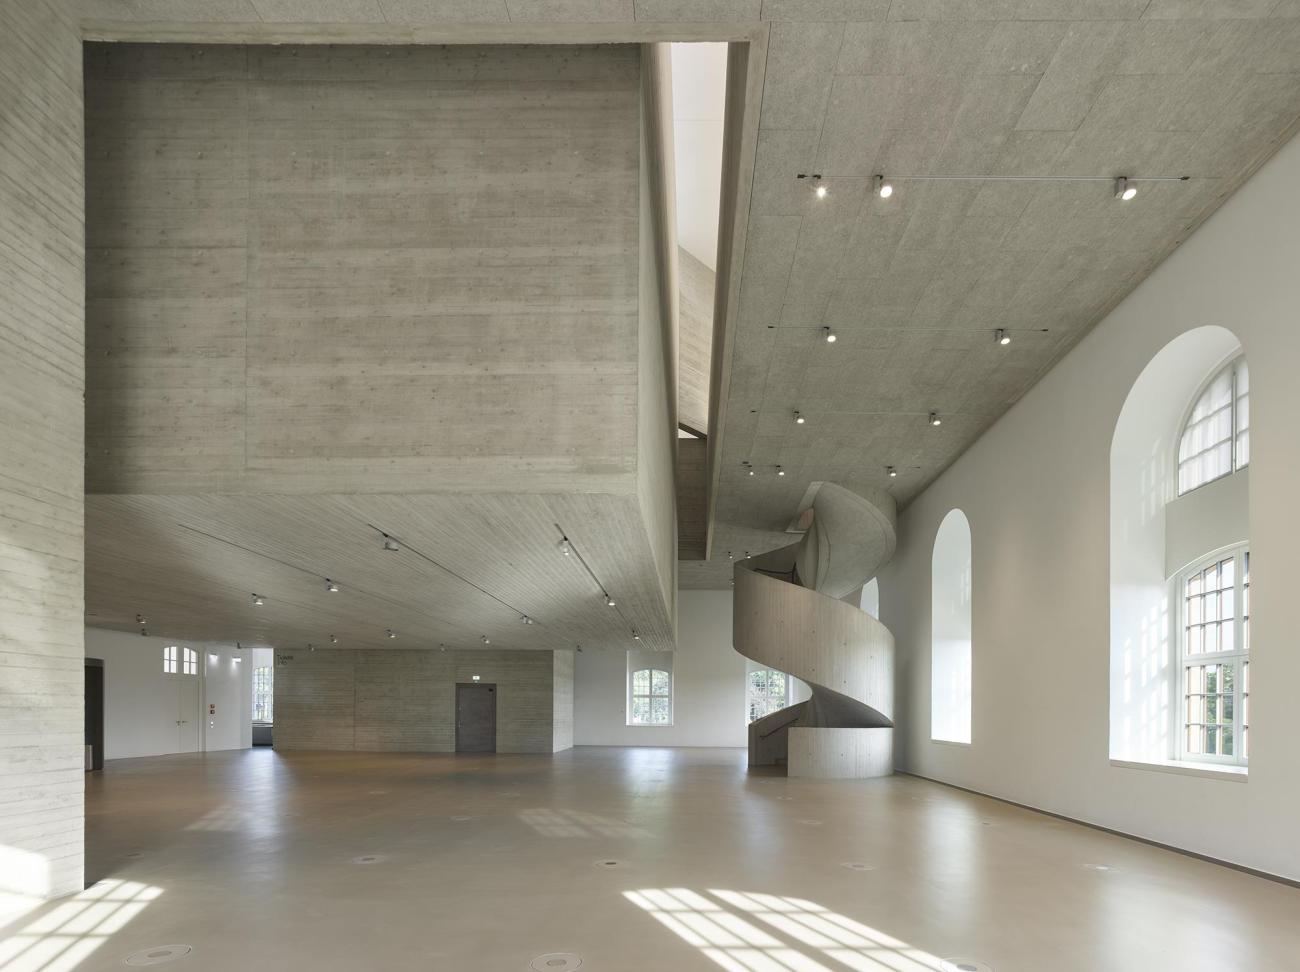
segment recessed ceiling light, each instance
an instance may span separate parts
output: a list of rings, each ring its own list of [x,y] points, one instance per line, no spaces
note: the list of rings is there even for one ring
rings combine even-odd
[[[887,467],[887,473],[890,478],[896,478],[898,474],[896,468],[892,465]]]
[[[325,578],[325,583],[327,592],[339,592],[339,586],[329,578]]]
[[[607,594],[605,598],[605,602],[608,607],[615,607],[616,603],[613,597]]]
[[[386,629],[386,636],[390,639],[396,639],[396,633],[391,629]]]
[[[783,478],[786,474],[783,468],[779,464],[776,468],[776,475]]]
[[[873,180],[873,190],[876,195],[883,199],[887,199],[891,197],[894,191],[892,183],[881,175],[876,175]]]
[[[800,425],[805,424],[805,418],[796,410],[793,414],[795,423]]]
[[[250,595],[253,605],[260,606],[264,604],[264,598],[258,594],[254,593]]]
[[[827,326],[822,328],[826,343],[835,343],[837,340],[837,336],[831,327]]]
[[[1005,346],[1011,344],[1011,337],[1008,331],[1004,329],[997,329],[995,332],[995,340],[997,344]]]
[[[525,625],[533,625],[535,622],[530,616],[524,615],[521,619]]]
[[[381,534],[383,539],[382,546],[385,551],[398,551],[400,547],[396,540],[392,537],[385,533]]]
[[[1114,194],[1116,198],[1122,201],[1128,201],[1135,197],[1137,193],[1137,188],[1131,183],[1127,177],[1118,177],[1115,182],[1115,190]]]
[[[635,632],[632,634],[633,640],[641,640],[640,635]]]
[[[490,639],[487,635],[483,635],[481,638],[483,644],[487,645],[491,644]]]
[[[559,549],[562,555],[569,556],[572,554],[572,547],[567,537],[563,537],[559,544]]]
[[[935,427],[941,425],[941,419],[937,412],[929,412],[928,425]]]
[[[331,644],[337,644],[338,640],[337,636],[331,633],[330,638]]]

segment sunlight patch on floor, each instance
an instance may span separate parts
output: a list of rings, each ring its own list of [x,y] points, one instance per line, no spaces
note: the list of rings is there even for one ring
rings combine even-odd
[[[0,968],[7,972],[71,972],[102,945],[107,938],[119,931],[162,893],[162,889],[132,881],[105,880],[58,904],[45,914],[39,916],[20,930],[0,941]]]
[[[686,888],[627,890],[623,895],[728,972],[830,972],[845,966],[858,972],[944,972],[948,967],[941,959],[815,903],[803,899],[709,888],[707,896]],[[819,959],[832,960],[830,966]]]

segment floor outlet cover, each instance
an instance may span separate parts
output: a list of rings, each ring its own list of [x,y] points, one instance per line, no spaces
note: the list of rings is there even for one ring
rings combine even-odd
[[[153,947],[134,952],[126,957],[125,964],[129,966],[150,966],[163,964],[181,959],[189,955],[192,951],[192,946],[181,944],[174,944]]]
[[[532,959],[529,967],[536,972],[571,972],[580,968],[582,964],[581,957],[573,953],[548,953]]]

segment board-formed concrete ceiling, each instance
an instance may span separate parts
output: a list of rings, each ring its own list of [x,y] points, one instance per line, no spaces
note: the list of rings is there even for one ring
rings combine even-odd
[[[627,24],[629,32],[672,23],[659,40],[718,39],[690,23],[744,22],[769,27],[759,126],[727,393],[721,402],[720,463],[712,562],[681,565],[681,585],[725,587],[732,573],[727,557],[786,543],[782,531],[813,481],[888,488],[903,505],[941,472],[1291,135],[1300,112],[1300,4],[1293,0],[474,0],[350,0],[324,5],[308,0],[79,0],[84,16],[111,37],[113,23],[207,25],[247,41],[276,22],[329,31],[336,42],[348,42],[350,30],[442,28],[457,24],[563,24],[574,40],[589,39],[592,25]],[[1136,200],[1119,204],[1106,183],[901,182],[888,204],[871,196],[868,179],[880,172],[895,176],[1189,176],[1186,182],[1142,184]],[[798,173],[822,172],[831,193],[818,202]],[[995,328],[1011,330],[1010,346],[994,345]],[[818,339],[826,324],[838,331],[834,346]],[[925,424],[931,410],[944,417],[938,429]]]

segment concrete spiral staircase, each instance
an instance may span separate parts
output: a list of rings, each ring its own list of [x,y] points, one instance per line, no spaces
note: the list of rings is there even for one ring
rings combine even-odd
[[[823,483],[815,496],[811,523],[801,542],[738,562],[734,568],[733,644],[737,651],[760,665],[796,676],[811,687],[811,698],[762,718],[749,726],[749,765],[786,765],[789,776],[832,778],[867,778],[892,774],[894,637],[885,626],[845,597],[858,591],[892,557],[896,542],[893,500],[888,494],[880,494],[878,503],[834,484]]]

